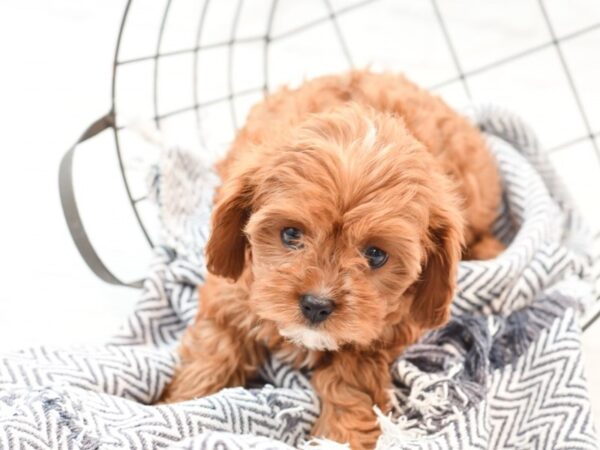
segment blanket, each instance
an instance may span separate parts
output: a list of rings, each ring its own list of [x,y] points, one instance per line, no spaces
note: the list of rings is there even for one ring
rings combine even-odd
[[[428,334],[404,352],[390,368],[395,383],[389,394],[394,408],[387,414],[377,411],[382,432],[377,448],[430,449],[471,448],[598,449],[581,360],[579,314],[599,297],[590,234],[528,127],[517,116],[491,107],[472,110],[472,118],[484,132],[499,165],[504,188],[503,203],[493,230],[508,248],[494,260],[461,262],[458,275],[458,287],[449,324]],[[319,402],[306,375],[271,357],[259,372],[262,382],[252,387],[226,389],[214,395],[177,404],[153,406],[172,376],[177,360],[176,347],[183,331],[193,319],[198,306],[197,287],[205,275],[202,249],[207,237],[212,195],[219,179],[192,154],[173,148],[164,151],[151,177],[152,191],[160,211],[162,236],[135,309],[119,333],[103,345],[63,348],[35,347],[0,355],[0,448],[71,449],[153,448],[208,449],[285,449],[306,446],[345,448],[339,444],[317,439],[307,443],[313,423],[319,415]]]

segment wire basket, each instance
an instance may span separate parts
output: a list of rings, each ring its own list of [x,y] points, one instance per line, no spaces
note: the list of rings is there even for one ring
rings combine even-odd
[[[582,164],[596,164],[595,177],[600,180],[600,109],[588,98],[589,76],[581,60],[593,54],[572,51],[587,39],[600,45],[600,12],[586,2],[576,4],[559,1],[509,1],[493,6],[472,0],[457,2],[393,0],[223,0],[143,2],[130,0],[126,4],[117,39],[113,69],[111,111],[90,126],[77,143],[108,129],[113,133],[118,160],[127,195],[142,233],[151,247],[156,237],[140,206],[148,201],[142,174],[135,170],[136,160],[143,157],[129,139],[127,126],[132,119],[152,120],[163,133],[177,136],[177,140],[216,156],[222,154],[254,103],[281,85],[298,85],[303,79],[358,67],[370,67],[400,71],[437,93],[457,109],[479,100],[501,103],[523,114],[533,125],[547,149],[560,162],[567,152],[585,147],[587,158]],[[103,265],[87,238],[76,206],[71,177],[74,148],[66,156],[61,168],[61,188],[64,208],[72,235],[84,238],[75,240],[80,252],[95,273],[109,283],[124,284]],[[568,104],[569,109],[538,115],[538,102]],[[544,72],[550,89],[536,88],[530,79]],[[529,88],[531,99],[518,93]]]

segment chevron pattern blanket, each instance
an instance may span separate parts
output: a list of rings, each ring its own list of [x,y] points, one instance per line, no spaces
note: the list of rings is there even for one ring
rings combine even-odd
[[[598,449],[582,367],[577,313],[597,299],[590,236],[529,129],[516,116],[490,108],[473,111],[473,118],[488,136],[489,144],[498,161],[506,191],[494,232],[509,245],[505,253],[492,261],[462,262],[452,320],[444,328],[430,333],[404,353],[390,369],[396,386],[390,393],[395,408],[389,415],[378,414],[383,432],[377,448],[431,449],[469,448]],[[30,348],[0,356],[0,448],[70,449],[235,448],[296,448],[304,446],[319,411],[319,403],[305,375],[271,358],[260,372],[264,383],[253,388],[226,389],[212,396],[179,404],[153,406],[173,373],[178,339],[197,309],[196,286],[203,281],[202,243],[206,240],[208,217],[216,177],[185,151],[166,150],[153,177],[154,194],[161,210],[163,237],[135,310],[119,334],[102,346],[58,349],[45,347]],[[311,444],[332,449],[339,445],[322,440]]]

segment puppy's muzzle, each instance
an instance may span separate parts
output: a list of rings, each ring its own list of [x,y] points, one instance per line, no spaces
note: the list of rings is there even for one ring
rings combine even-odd
[[[322,322],[327,319],[335,308],[335,304],[331,299],[319,297],[309,294],[300,295],[300,308],[304,317],[308,319],[312,324],[316,324]]]

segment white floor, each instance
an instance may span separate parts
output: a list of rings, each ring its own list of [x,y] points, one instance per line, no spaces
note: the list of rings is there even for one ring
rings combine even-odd
[[[60,207],[57,178],[59,159],[87,125],[110,109],[112,57],[124,1],[78,0],[4,0],[0,2],[0,178],[0,282],[0,350],[40,344],[59,345],[99,341],[112,333],[131,309],[137,295],[133,290],[109,286],[96,278],[83,264],[67,231]],[[553,46],[487,71],[477,71],[483,65],[550,40],[537,2],[512,0],[477,9],[474,0],[455,2],[438,2],[463,69],[468,75],[469,90],[474,100],[500,103],[520,113],[535,126],[547,148],[556,147],[585,135],[587,131]],[[125,278],[143,274],[150,253],[132,220],[120,180],[110,136],[102,136],[86,147],[76,166],[86,221],[103,256]],[[412,14],[409,27],[392,27],[396,33],[368,46],[352,37],[347,40],[358,66],[374,58],[384,66],[391,46],[402,47],[393,63],[402,65],[412,77],[430,87],[457,75],[439,29],[431,33],[423,31],[437,26],[430,3],[381,3],[391,13]],[[564,42],[562,49],[580,94],[596,143],[600,147],[600,51],[600,27]],[[600,163],[590,139],[565,146],[551,155],[590,221],[600,226]],[[594,0],[581,0],[567,3],[555,0],[545,2],[558,37],[600,23],[600,3]],[[598,425],[600,420],[600,320],[584,336],[584,357]],[[312,73],[305,65],[277,64],[286,54],[303,53],[298,40],[291,38],[272,50],[273,68],[269,78],[274,82]],[[348,30],[377,30],[384,16],[357,12],[339,18],[341,32],[354,37]],[[464,106],[468,101],[463,85],[458,80],[438,90],[455,106]],[[323,71],[331,61],[317,54],[322,42],[315,34],[313,61]],[[236,72],[238,89],[243,89],[252,61],[250,57]],[[299,20],[297,12],[282,0],[283,25]],[[347,6],[352,0],[331,1],[335,8]],[[305,14],[313,13],[308,5]]]

